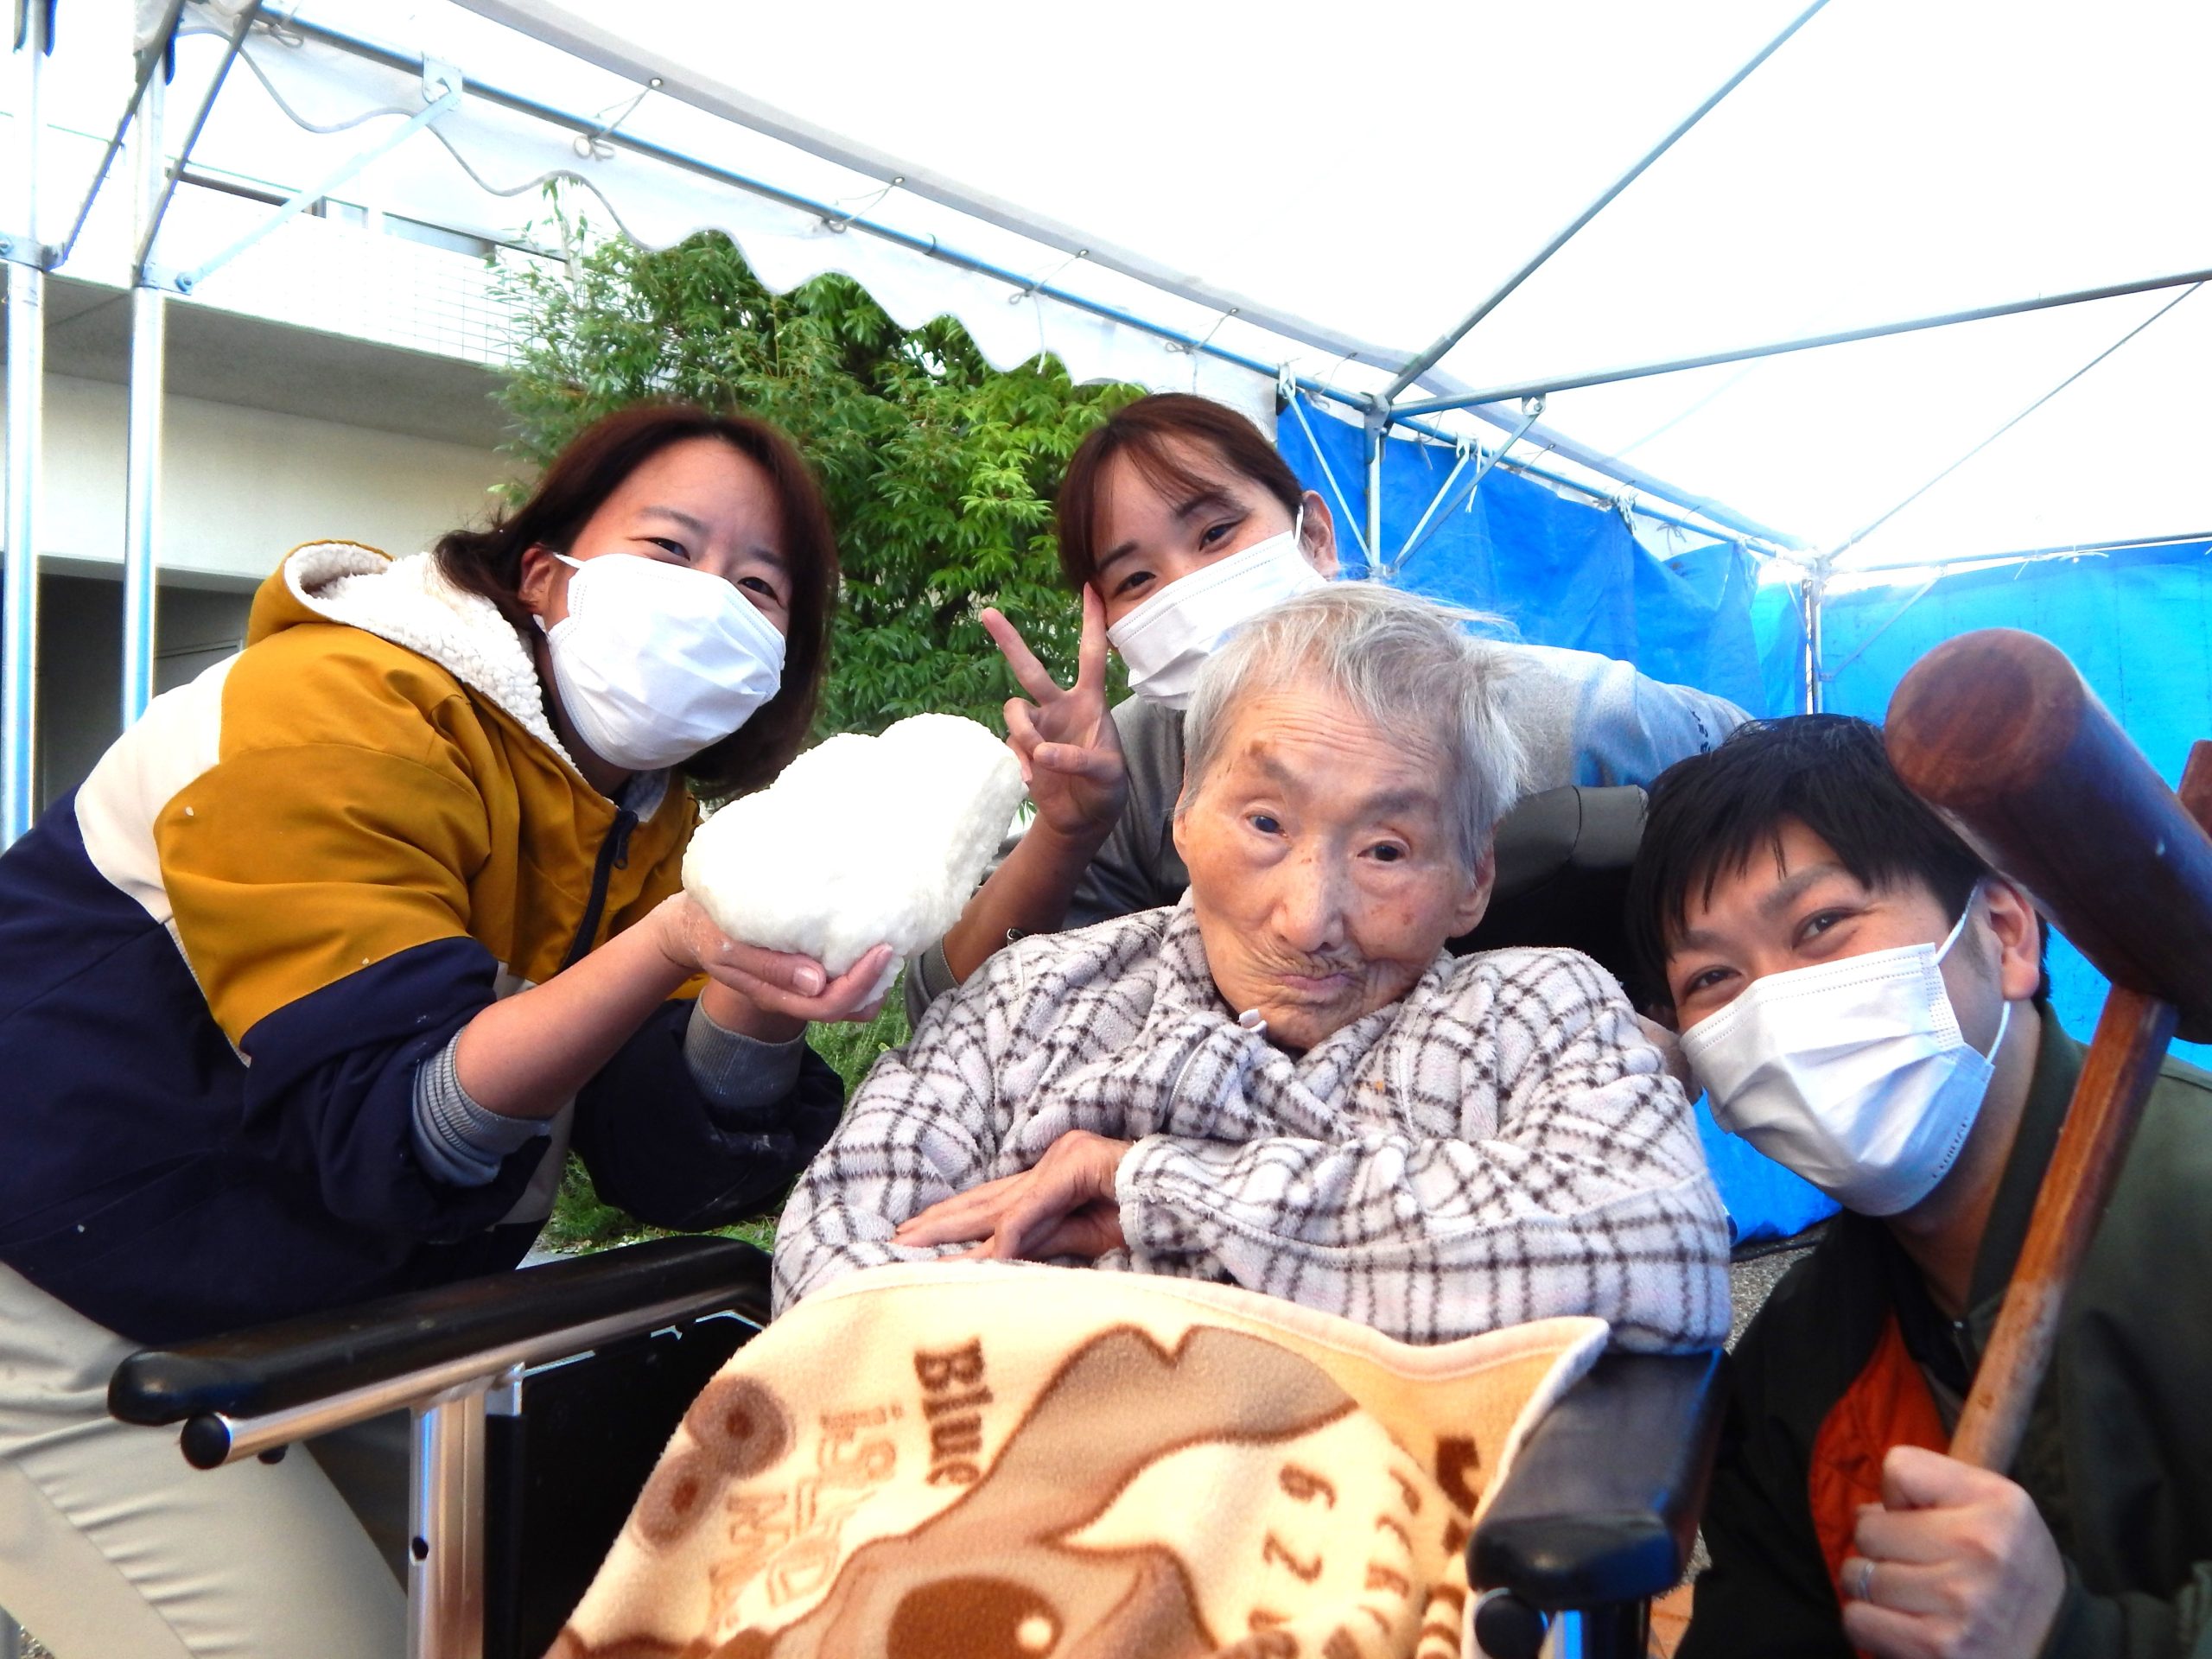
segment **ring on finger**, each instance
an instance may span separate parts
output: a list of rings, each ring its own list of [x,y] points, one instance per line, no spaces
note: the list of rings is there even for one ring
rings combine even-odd
[[[1866,1602],[1872,1602],[1872,1586],[1875,1566],[1872,1560],[1861,1558],[1858,1564],[1853,1589],[1854,1599]]]

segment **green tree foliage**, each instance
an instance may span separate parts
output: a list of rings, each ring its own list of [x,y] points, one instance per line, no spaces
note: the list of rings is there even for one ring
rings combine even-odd
[[[500,397],[518,434],[512,447],[525,462],[542,466],[592,419],[641,397],[674,397],[754,413],[790,432],[820,474],[837,524],[845,575],[821,729],[874,731],[909,713],[962,712],[999,731],[1001,702],[1014,690],[976,613],[994,604],[1014,620],[1034,650],[1066,680],[1072,676],[1079,612],[1060,583],[1050,522],[1052,495],[1075,443],[1137,387],[1075,387],[1056,360],[1043,357],[1005,373],[990,369],[961,327],[947,318],[903,331],[849,278],[826,275],[779,297],[760,284],[727,237],[709,232],[658,252],[613,238],[578,254],[566,268],[510,270],[506,296],[517,305],[516,349]],[[651,1235],[654,1230],[598,1198],[582,1165],[571,1158],[544,1239],[557,1249],[591,1249]],[[897,990],[872,1025],[815,1027],[809,1039],[855,1090],[877,1056],[907,1036]],[[765,1245],[773,1243],[772,1217],[721,1230]],[[587,239],[564,224],[564,241]]]
[[[626,403],[658,395],[747,410],[789,431],[819,471],[837,523],[846,577],[820,729],[872,731],[913,712],[962,712],[1000,730],[999,706],[1014,688],[976,615],[985,604],[1001,607],[1064,680],[1072,675],[1079,613],[1059,582],[1050,521],[1053,492],[1075,444],[1112,409],[1140,394],[1134,386],[1076,387],[1055,359],[1041,357],[1007,372],[991,369],[959,324],[946,318],[904,331],[849,278],[828,274],[780,296],[768,292],[725,235],[706,232],[666,251],[646,251],[619,238],[597,243],[562,269],[517,270],[507,285],[519,308],[516,353],[503,395],[523,459],[541,465],[588,421]]]

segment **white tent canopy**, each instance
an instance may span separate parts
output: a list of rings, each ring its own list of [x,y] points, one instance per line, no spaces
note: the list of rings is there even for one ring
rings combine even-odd
[[[424,110],[423,58],[465,78],[459,104],[374,162],[366,175],[400,211],[508,233],[544,209],[534,187],[556,174],[582,177],[628,233],[655,245],[710,224],[730,231],[772,285],[846,270],[905,321],[949,311],[1002,364],[1052,348],[1079,375],[1202,389],[1252,405],[1279,369],[1354,395],[1373,393],[1484,302],[1803,13],[1803,0],[1339,9],[1147,3],[1113,8],[711,5],[695,0],[302,0],[254,32],[194,153],[200,165],[266,175],[275,108],[331,137],[285,142],[299,188]],[[2212,527],[2211,482],[2189,464],[2212,434],[2195,381],[2212,308],[2180,285],[1812,350],[1585,386],[1601,373],[2212,270],[2212,152],[2192,130],[2212,14],[2189,3],[1911,5],[1905,0],[1837,0],[1814,14],[1399,397],[1503,391],[1491,425],[1516,427],[1521,391],[1550,391],[1535,445],[1573,477],[1605,476],[1858,568],[2190,533]],[[175,270],[210,251],[173,221],[156,258]],[[211,74],[221,41],[188,39],[184,79]],[[220,8],[193,3],[186,27],[220,28]],[[563,117],[614,126],[595,145]],[[1892,510],[2018,419],[1902,511]]]
[[[2010,554],[2212,534],[2212,415],[2196,385],[2212,321],[2196,285],[2212,270],[2212,152],[2194,130],[2212,12],[2192,0],[1963,0],[1936,8],[1908,0],[1566,0],[1540,7],[1427,0],[1357,8],[1141,0],[1110,8],[858,0],[835,8],[686,0],[63,0],[44,102],[78,131],[26,166],[30,52],[14,52],[5,222],[12,340],[48,268],[134,281],[151,323],[162,293],[196,289],[276,213],[330,196],[502,239],[547,218],[543,183],[569,177],[598,194],[594,218],[653,246],[718,226],[779,289],[830,269],[851,273],[903,323],[950,313],[1002,365],[1049,349],[1077,376],[1205,391],[1266,415],[1281,384],[1354,421],[1496,445],[1548,398],[1513,462],[1787,553],[1824,578]],[[73,231],[136,83],[173,35],[177,69],[161,118],[162,153],[251,188],[177,194],[142,270],[132,247],[130,163],[111,165],[81,238]],[[11,421],[4,834],[22,816],[29,690],[34,422]],[[155,416],[132,449],[134,523],[125,594],[149,595]],[[10,409],[35,398],[35,346],[10,355]]]

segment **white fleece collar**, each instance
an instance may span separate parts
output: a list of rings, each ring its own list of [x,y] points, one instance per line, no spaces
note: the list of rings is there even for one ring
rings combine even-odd
[[[488,599],[453,586],[428,552],[396,559],[353,543],[308,543],[290,554],[283,568],[288,588],[302,605],[327,620],[357,627],[428,658],[488,699],[571,766],[576,766],[546,717],[543,693],[533,658],[513,627]]]

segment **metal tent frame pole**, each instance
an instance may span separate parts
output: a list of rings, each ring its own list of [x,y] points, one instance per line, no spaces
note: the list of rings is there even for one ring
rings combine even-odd
[[[1389,422],[1387,405],[1370,409],[1363,428],[1366,456],[1365,545],[1368,551],[1368,575],[1374,580],[1387,576],[1382,539],[1382,469]]]
[[[127,728],[143,714],[152,696],[156,646],[160,473],[165,402],[166,294],[145,282],[143,269],[134,273],[131,307],[120,702],[122,725]],[[134,137],[134,225],[141,244],[151,244],[156,206],[165,195],[166,164],[162,143],[163,85],[156,75],[142,92]]]
[[[105,147],[99,165],[79,204],[72,230],[54,254],[52,267],[57,269],[65,264],[77,245],[130,126],[156,74],[166,76],[171,72],[168,60],[185,0],[168,0],[163,17],[149,47],[137,55],[133,93]]]
[[[38,651],[38,555],[42,532],[42,484],[39,467],[41,447],[46,259],[38,219],[41,138],[41,73],[48,44],[46,6],[35,1],[22,10],[22,38],[13,52],[17,118],[22,135],[14,156],[24,183],[27,224],[8,227],[6,333],[6,541],[0,609],[0,848],[11,843],[29,828],[35,808],[35,743]]]
[[[1272,380],[1283,378],[1283,365],[1260,361],[1248,354],[974,256],[929,237],[918,236],[623,131],[607,130],[604,122],[505,89],[493,80],[471,75],[467,88],[471,99],[564,127],[571,132],[818,217],[843,229],[871,236],[965,270],[1001,280],[1021,293],[1118,324]],[[1592,470],[1721,524],[1721,531],[1687,523],[1684,526],[1726,540],[1731,532],[1772,548],[1802,547],[1802,543],[1632,469],[1611,466],[1560,443],[1557,448]],[[284,24],[289,32],[389,68],[419,73],[421,60],[327,25],[293,16]],[[1292,376],[1293,385],[1310,396],[1364,412],[1370,406],[1369,394],[1337,388],[1307,376]],[[1589,484],[1526,461],[1510,467],[1588,495],[1597,493]],[[1391,423],[1449,444],[1457,441],[1453,434],[1404,417],[1403,410],[1392,412]],[[1340,354],[1345,359],[1379,363],[1385,354],[1361,347]],[[1240,321],[1273,327],[1262,312],[1247,307],[1237,310]],[[1512,423],[1478,410],[1478,414],[1509,430]],[[487,0],[469,8],[493,16]],[[1085,263],[1104,264],[1096,254]]]
[[[1815,0],[1806,8],[1517,269],[1454,327],[1400,369],[1382,397],[1387,406],[1431,369],[1468,334],[1775,53],[1825,6],[1827,0]]]
[[[1383,364],[1397,353],[1262,303],[1035,213],[995,199],[913,162],[893,156],[813,124],[709,78],[709,73],[691,63],[643,52],[615,30],[575,15],[577,7],[550,18],[527,0],[457,0],[462,8],[669,98],[925,200],[928,200],[1213,311],[1235,315],[1329,355]],[[332,31],[317,27],[314,37],[329,40]],[[309,33],[296,18],[287,27]],[[472,76],[471,94],[481,90]]]
[[[1487,474],[1506,461],[1507,453],[1534,427],[1542,410],[1542,399],[1536,399],[1524,412],[1524,418],[1496,450],[1484,451],[1471,439],[1455,448],[1455,463],[1401,546],[1396,557],[1389,563],[1387,575],[1396,575],[1422,544],[1432,524],[1439,520],[1448,499],[1455,510],[1460,501],[1452,498],[1453,487],[1470,462],[1476,467],[1467,484],[1465,499],[1471,503]],[[1627,510],[1622,502],[1614,504]]]
[[[2037,411],[2163,318],[2202,286],[2196,283],[2181,291],[2051,388],[2007,420],[1897,503],[1827,550],[1825,556],[1831,564]]]
[[[1808,569],[1801,586],[1801,601],[1805,636],[1802,657],[1802,690],[1806,715],[1823,712],[1825,677],[1822,665],[1823,613],[1828,571],[1824,560]]]
[[[2109,284],[1685,357],[1586,372],[1543,380],[1502,385],[1404,404],[1396,412],[1401,415],[1422,415],[1612,384],[1834,346],[2177,287],[2193,286],[2212,280],[2212,267]]]
[[[119,696],[121,721],[126,728],[143,713],[153,694],[156,640],[160,476],[165,421],[167,292],[149,272],[149,262],[163,219],[190,156],[259,9],[257,0],[232,18],[219,66],[193,115],[189,129],[173,162],[164,155],[165,76],[157,67],[172,46],[181,6],[170,9],[168,34],[152,50],[126,121],[135,121],[131,312],[124,562],[124,607]]]

